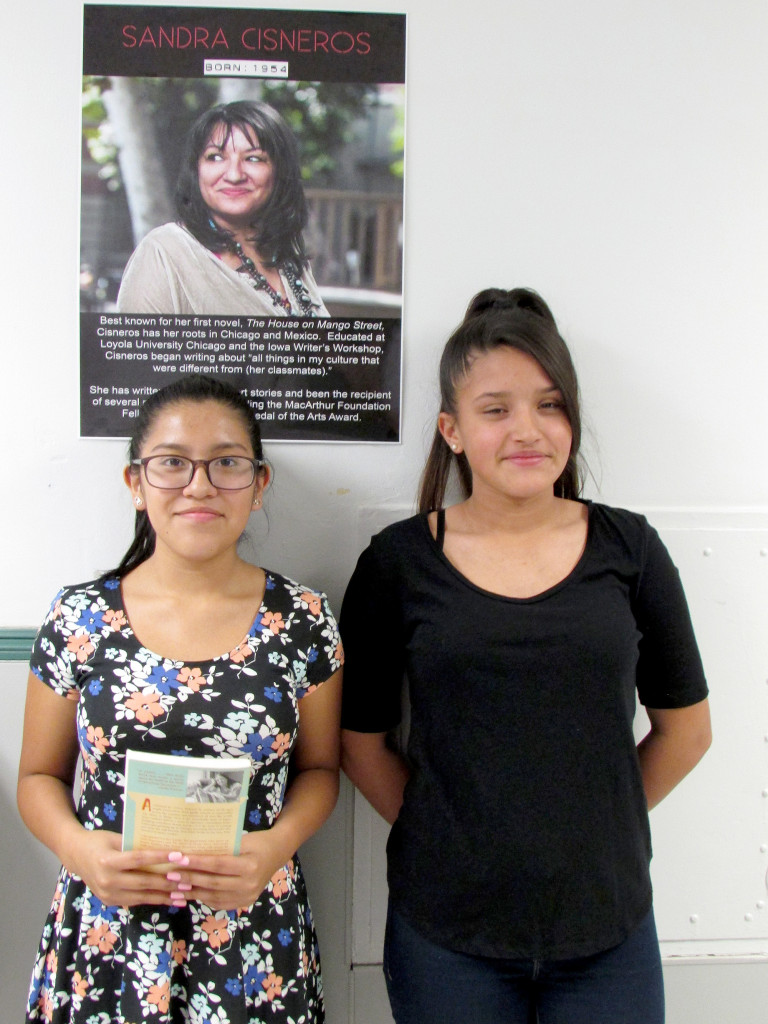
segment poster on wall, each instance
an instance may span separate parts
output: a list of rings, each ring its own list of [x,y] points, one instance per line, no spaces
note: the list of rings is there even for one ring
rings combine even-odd
[[[227,380],[247,394],[268,440],[399,442],[400,434],[405,16],[393,14],[111,5],[84,7],[80,285],[80,407],[82,437],[127,437],[143,399],[182,373],[203,372]]]

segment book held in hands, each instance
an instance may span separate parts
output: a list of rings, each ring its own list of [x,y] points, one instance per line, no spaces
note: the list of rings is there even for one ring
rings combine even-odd
[[[122,850],[147,849],[178,850],[184,853],[223,854],[239,854],[251,767],[250,758],[202,758],[147,753],[129,750],[126,755],[125,774],[125,799]]]

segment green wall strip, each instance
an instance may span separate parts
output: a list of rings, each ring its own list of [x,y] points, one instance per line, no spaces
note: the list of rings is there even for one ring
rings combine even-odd
[[[32,644],[36,635],[37,629],[5,628],[0,628],[0,661],[18,661],[27,662],[30,657]]]

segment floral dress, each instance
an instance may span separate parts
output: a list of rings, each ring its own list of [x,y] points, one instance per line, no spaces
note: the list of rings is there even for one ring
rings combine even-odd
[[[78,817],[86,829],[122,830],[124,756],[128,749],[193,756],[249,756],[253,767],[245,815],[245,830],[269,829],[280,812],[286,787],[290,753],[297,736],[299,700],[336,671],[343,659],[337,627],[324,596],[268,571],[264,600],[247,635],[235,649],[204,663],[170,660],[146,649],[133,634],[123,606],[119,580],[109,579],[65,589],[58,595],[38,635],[31,658],[32,672],[59,694],[77,701],[77,727],[82,763]],[[182,1024],[314,1024],[324,1019],[316,937],[299,861],[295,856],[275,874],[256,903],[234,911],[215,910],[192,900],[183,908],[149,906],[105,906],[78,877],[61,868],[31,982],[27,1020],[74,1024]]]

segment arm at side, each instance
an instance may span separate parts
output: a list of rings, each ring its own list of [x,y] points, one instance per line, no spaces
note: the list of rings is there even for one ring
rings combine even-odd
[[[340,669],[316,690],[299,701],[300,716],[298,738],[291,757],[291,779],[282,809],[270,832],[278,848],[276,859],[277,866],[284,864],[308,838],[316,832],[330,815],[337,801],[339,786],[339,728],[342,671]],[[250,841],[258,845],[264,833],[250,833],[243,837],[243,850],[247,852]]]
[[[28,681],[22,748],[18,777],[17,800],[21,816],[30,831],[54,853],[68,869],[73,870],[70,849],[84,831],[76,816],[72,791],[78,755],[76,724],[77,701],[58,695],[31,672]]]
[[[387,733],[364,733],[343,729],[342,734],[342,746],[341,765],[346,775],[377,811],[389,824],[393,824],[398,816],[403,800],[403,793],[410,774],[406,761],[387,744]]]
[[[657,805],[699,762],[710,746],[712,737],[709,704],[706,699],[687,707],[667,709],[646,708],[651,725],[650,731],[638,745],[638,752],[646,797],[649,809]]]

